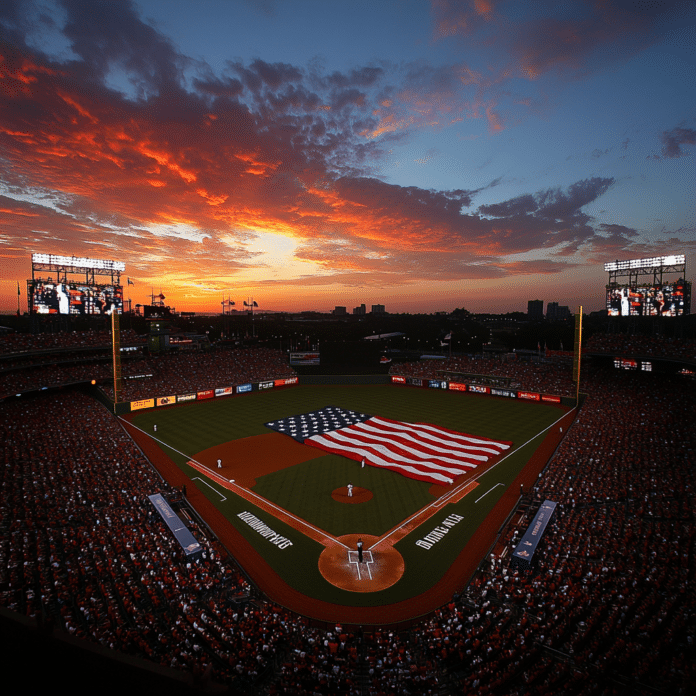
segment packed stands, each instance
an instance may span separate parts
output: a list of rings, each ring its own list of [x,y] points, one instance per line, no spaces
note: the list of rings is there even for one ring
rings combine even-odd
[[[479,383],[475,375],[481,378],[490,376],[510,378],[512,387],[562,396],[575,396],[575,387],[572,381],[572,372],[568,369],[559,369],[556,362],[531,362],[519,360],[502,361],[498,359],[479,357],[456,356],[438,360],[423,360],[394,364],[390,369],[390,374],[427,379],[441,379],[447,375],[465,374],[472,376],[465,381],[474,384]]]
[[[685,360],[691,362],[696,362],[696,341],[687,339],[678,339],[660,336],[614,333],[597,333],[590,338],[584,348],[586,353],[604,354],[617,356],[658,358],[673,360]]]
[[[528,509],[505,530],[498,545],[463,592],[417,627],[396,633],[385,629],[363,633],[336,626],[324,631],[259,597],[209,531],[193,519],[190,528],[206,550],[200,561],[186,563],[146,496],[159,491],[174,504],[186,502],[155,471],[114,419],[90,398],[73,389],[0,402],[0,439],[3,443],[0,482],[0,606],[122,655],[131,655],[228,686],[233,693],[386,695],[462,693],[511,695],[546,694],[690,694],[696,677],[696,479],[695,395],[692,382],[666,375],[589,370],[583,388],[589,394],[578,417],[526,500]],[[509,376],[522,386],[557,393],[566,387],[570,377],[521,363],[453,362],[444,369]],[[538,505],[547,498],[558,504],[529,570],[513,569],[509,555]],[[191,390],[192,381],[179,382],[184,365],[177,360],[153,362],[163,393]],[[263,374],[264,357],[245,367],[243,354],[230,376]],[[208,365],[190,379],[207,379]]]
[[[126,372],[121,400],[128,401],[172,394],[185,394],[202,390],[294,376],[295,372],[287,363],[287,357],[278,350],[266,348],[230,348],[208,353],[189,353],[151,356],[134,366],[130,374],[148,374],[152,376],[143,379],[129,380]],[[113,385],[105,384],[104,391],[113,399]]]

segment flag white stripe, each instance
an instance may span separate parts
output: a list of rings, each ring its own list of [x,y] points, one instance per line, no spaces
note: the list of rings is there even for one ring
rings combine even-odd
[[[362,423],[358,423],[350,428],[380,435],[380,439],[394,441],[394,438],[411,441],[423,449],[435,452],[449,454],[456,454],[458,459],[465,458],[480,461],[487,461],[490,457],[486,455],[478,455],[468,452],[455,452],[452,447],[439,447],[428,442],[424,442],[414,437],[407,432],[403,433],[391,433],[369,425],[369,421]],[[401,447],[409,451],[414,451],[404,443]],[[439,455],[432,454],[428,456],[438,456],[438,458],[443,458]],[[435,440],[438,442],[447,443],[440,440]],[[498,451],[491,454],[497,455]],[[456,443],[453,447],[459,447]],[[428,438],[434,441],[435,438]],[[407,431],[409,429],[405,428],[403,430]]]
[[[422,479],[426,477],[434,483],[444,483],[451,484],[453,479],[436,472],[425,472],[417,468],[384,460],[380,457],[371,453],[369,450],[359,447],[343,445],[339,446],[327,440],[323,436],[319,435],[308,439],[304,442],[315,442],[331,450],[338,450],[338,453],[349,451],[354,453],[360,456],[364,456],[371,465],[386,468],[396,468],[410,473]]]
[[[499,454],[501,449],[506,451],[509,447],[508,444],[485,440],[443,430],[431,425],[423,424],[409,424],[386,420],[376,416],[365,422],[374,422],[398,429],[414,432],[424,431],[434,433],[440,437],[448,440],[461,441],[474,445],[478,445],[477,449],[494,448],[489,451],[493,454]]]
[[[351,427],[323,434],[330,436],[337,433],[348,434],[351,438],[354,432],[356,437],[361,436],[367,439],[370,443],[377,442],[385,445],[392,451],[397,448],[420,459],[435,459],[459,466],[464,461],[470,462],[472,467],[481,461],[487,461],[489,457],[482,455],[478,456],[470,453],[461,453],[445,448],[436,447],[428,443],[420,443],[417,439],[407,435],[390,433],[379,430],[375,430],[377,438],[367,429],[360,427],[365,424],[357,424]],[[410,447],[408,442],[413,442],[417,447]]]
[[[415,459],[406,457],[394,451],[388,446],[376,442],[372,443],[357,442],[351,437],[339,431],[326,433],[322,436],[315,436],[308,439],[314,441],[320,441],[325,442],[327,437],[330,440],[337,440],[341,443],[350,443],[350,447],[362,447],[370,449],[390,458],[390,459],[411,464],[417,464],[425,467],[447,472],[456,476],[460,475],[468,468],[475,468],[476,464],[469,464],[449,458],[439,457],[439,459],[455,465],[455,468],[449,468],[427,460],[429,455],[410,449],[406,450],[422,461],[416,461]]]

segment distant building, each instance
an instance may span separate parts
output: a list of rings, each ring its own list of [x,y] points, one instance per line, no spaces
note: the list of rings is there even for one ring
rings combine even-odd
[[[384,305],[378,305],[372,305],[371,312],[373,314],[379,314],[386,313]]]
[[[335,315],[347,315],[347,308],[344,306],[336,306],[332,313]]]
[[[543,311],[543,300],[528,300],[528,309],[527,314],[530,320],[541,320],[544,318]]]
[[[547,306],[546,319],[552,321],[561,321],[570,317],[570,310],[568,306],[561,306],[556,302],[549,302]]]
[[[355,307],[353,310],[353,314],[356,315],[365,315],[366,313],[366,305],[362,303],[359,307]]]

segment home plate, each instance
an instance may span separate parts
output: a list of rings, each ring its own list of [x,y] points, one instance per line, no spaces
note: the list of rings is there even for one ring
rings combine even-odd
[[[390,587],[402,577],[405,567],[404,559],[397,550],[390,546],[383,544],[373,551],[369,549],[378,541],[379,536],[352,534],[337,538],[343,545],[337,543],[328,545],[320,555],[318,565],[322,576],[330,583],[342,589],[355,592],[376,592]],[[363,564],[359,563],[357,547],[357,542],[360,537],[363,541]]]

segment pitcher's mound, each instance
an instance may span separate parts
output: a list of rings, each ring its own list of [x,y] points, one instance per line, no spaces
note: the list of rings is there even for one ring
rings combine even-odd
[[[352,492],[352,496],[348,496],[348,487],[342,487],[335,489],[332,493],[332,498],[338,502],[352,504],[365,502],[373,498],[373,494],[371,490],[354,486]]]
[[[374,592],[388,588],[397,582],[404,575],[405,563],[400,553],[392,547],[386,544],[379,545],[373,552],[369,547],[379,540],[379,536],[351,534],[342,536],[337,539],[345,545],[333,544],[324,549],[319,558],[318,566],[323,577],[332,584],[342,589],[355,592]],[[357,549],[357,542],[360,537],[363,542],[363,563],[359,563],[359,555]]]

